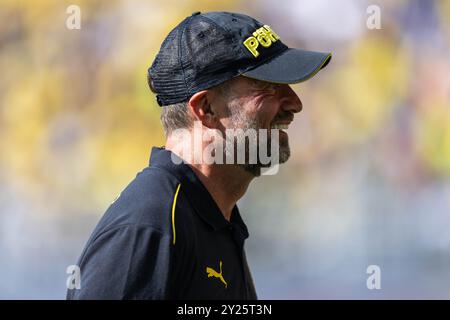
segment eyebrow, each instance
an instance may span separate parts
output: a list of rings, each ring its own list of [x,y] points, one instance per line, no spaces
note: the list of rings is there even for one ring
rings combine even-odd
[[[256,86],[255,87],[255,89],[264,90],[276,90],[279,86],[280,88],[280,84],[272,83],[258,80],[252,79],[252,85]]]

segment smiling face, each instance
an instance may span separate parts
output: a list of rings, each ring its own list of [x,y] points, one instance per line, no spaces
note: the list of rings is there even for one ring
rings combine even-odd
[[[220,90],[216,97],[216,103],[226,104],[227,108],[221,110],[228,110],[228,112],[220,116],[221,130],[228,129],[267,129],[270,137],[270,129],[279,129],[279,162],[283,163],[288,160],[290,153],[288,135],[285,130],[294,119],[294,114],[302,110],[302,104],[299,98],[289,85],[285,84],[274,84],[241,76],[231,80],[227,90]],[[258,166],[246,165],[246,170],[251,171],[257,175],[259,171]]]

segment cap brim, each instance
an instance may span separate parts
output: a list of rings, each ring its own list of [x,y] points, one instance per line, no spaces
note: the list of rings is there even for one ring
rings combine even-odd
[[[302,50],[289,48],[278,56],[249,71],[243,73],[242,75],[251,78],[274,83],[287,84],[292,84],[305,81],[311,78],[328,64],[331,59],[331,53],[326,53]]]

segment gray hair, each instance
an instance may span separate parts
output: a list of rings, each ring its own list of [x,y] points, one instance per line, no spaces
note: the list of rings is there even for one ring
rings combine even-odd
[[[170,135],[174,130],[184,128],[190,128],[193,124],[194,118],[190,110],[188,105],[188,101],[178,103],[174,104],[165,106],[162,107],[162,111],[160,117],[161,122],[165,133],[166,137]]]

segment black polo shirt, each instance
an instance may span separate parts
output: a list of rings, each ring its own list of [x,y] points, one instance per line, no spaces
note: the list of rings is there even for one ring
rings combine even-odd
[[[248,235],[247,227],[242,220],[236,205],[233,210],[230,222],[225,219],[212,197],[189,166],[185,164],[176,164],[171,160],[172,153],[162,148],[153,148],[149,166],[139,173],[104,214],[87,243],[78,263],[81,273],[81,288],[68,290],[67,299],[257,299],[244,251],[244,242]]]

